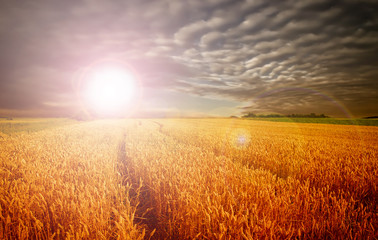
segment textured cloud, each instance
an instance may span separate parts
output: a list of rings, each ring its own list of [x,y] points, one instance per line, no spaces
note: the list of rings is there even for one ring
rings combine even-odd
[[[71,84],[77,71],[101,59],[114,59],[125,62],[137,71],[143,84],[150,94],[162,96],[158,91],[167,90],[214,99],[226,99],[240,102],[239,111],[292,113],[308,111],[331,114],[338,109],[345,109],[336,115],[345,115],[343,111],[349,111],[358,116],[377,114],[378,90],[377,82],[378,76],[378,18],[376,12],[378,5],[375,1],[362,0],[328,1],[307,0],[303,1],[209,0],[177,1],[164,0],[118,1],[85,0],[81,1],[7,1],[0,3],[0,109],[17,109],[46,108],[47,112],[54,106],[76,109],[75,91]],[[173,106],[159,106],[168,110]]]

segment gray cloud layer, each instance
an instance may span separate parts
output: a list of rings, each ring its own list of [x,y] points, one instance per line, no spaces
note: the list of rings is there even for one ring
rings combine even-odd
[[[52,103],[71,103],[75,97],[71,82],[75,72],[94,61],[104,58],[120,59],[132,65],[139,74],[144,86],[158,91],[162,88],[208,97],[240,101],[240,111],[292,113],[313,111],[341,115],[347,110],[358,116],[377,114],[378,91],[378,19],[377,15],[378,3],[366,0],[324,1],[313,0],[295,1],[202,0],[182,1],[161,0],[119,1],[86,0],[82,1],[42,1],[2,1],[0,8],[0,108],[24,109],[29,108],[41,108]]]

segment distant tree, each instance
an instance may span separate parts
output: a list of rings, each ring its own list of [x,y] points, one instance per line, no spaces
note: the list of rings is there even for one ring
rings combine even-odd
[[[230,116],[230,118],[238,118],[240,117],[234,116]]]
[[[255,114],[251,112],[248,113],[242,116],[244,118],[252,118],[256,117],[256,114]]]
[[[292,114],[286,115],[286,117],[293,118],[329,118],[329,117],[323,114],[318,115],[314,113],[309,113],[311,114]]]
[[[241,117],[246,118],[257,118],[255,117],[262,118],[279,118],[283,117],[294,118],[328,118],[330,117],[323,114],[320,114],[318,115],[314,113],[306,114],[289,114],[285,115],[277,114],[269,114],[263,115],[265,114],[257,115],[253,113],[248,113],[244,115]]]
[[[285,117],[283,115],[277,114],[270,114],[266,115],[261,115],[262,117],[269,118],[274,118]]]

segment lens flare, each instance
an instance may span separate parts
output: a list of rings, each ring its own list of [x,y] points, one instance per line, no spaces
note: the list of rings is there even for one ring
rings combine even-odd
[[[239,149],[247,148],[250,145],[251,141],[251,136],[249,132],[247,130],[243,129],[236,129],[232,131],[229,137],[229,141],[232,146]]]

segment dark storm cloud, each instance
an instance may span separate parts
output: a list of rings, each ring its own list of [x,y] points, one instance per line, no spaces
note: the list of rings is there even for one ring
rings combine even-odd
[[[310,110],[317,112],[332,112],[333,106],[326,107],[333,101],[340,102],[357,115],[377,114],[378,43],[378,19],[377,14],[378,4],[374,1],[347,0],[343,1],[317,1],[209,0],[175,1],[166,0],[116,1],[84,0],[80,1],[2,1],[0,8],[0,108],[16,108],[25,109],[74,103],[75,92],[71,84],[77,71],[100,59],[108,58],[124,61],[137,71],[143,84],[152,91],[167,89],[200,96],[240,101],[241,111],[269,111],[286,113]]]
[[[378,41],[378,22],[375,13],[377,6],[374,2],[362,1],[340,1],[331,3],[327,1],[303,1],[297,2],[281,1],[264,5],[256,10],[246,12],[241,21],[223,32],[215,32],[211,29],[203,34],[197,48],[200,54],[181,57],[182,62],[192,63],[194,57],[203,71],[212,74],[217,73],[220,78],[229,79],[230,88],[212,87],[205,88],[200,85],[193,84],[188,90],[202,95],[211,94],[219,95],[245,102],[250,100],[254,103],[244,109],[251,111],[270,111],[286,113],[306,110],[331,112],[332,107],[326,107],[330,100],[324,97],[311,97],[313,93],[303,94],[299,89],[303,88],[314,89],[314,92],[323,92],[330,98],[343,103],[349,109],[358,115],[369,114],[368,108],[372,113],[378,110],[375,103],[378,99],[377,89]],[[291,91],[284,91],[266,96],[260,97],[260,93],[275,89],[286,88],[295,86],[299,92]],[[240,19],[237,12],[228,12],[229,15],[235,14],[235,19]],[[210,22],[211,18],[200,25],[209,27],[206,23]],[[369,107],[361,108],[361,103]]]

